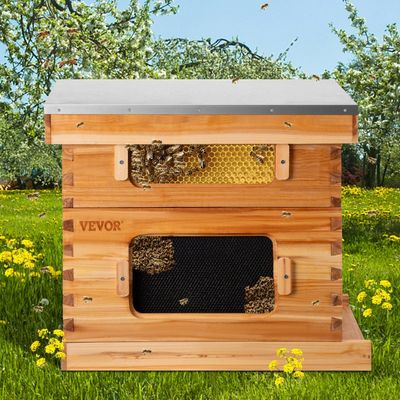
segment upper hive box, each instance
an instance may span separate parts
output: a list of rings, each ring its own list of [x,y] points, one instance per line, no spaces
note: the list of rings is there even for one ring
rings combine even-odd
[[[357,142],[357,106],[335,81],[287,80],[245,80],[234,83],[229,80],[62,80],[56,82],[45,104],[46,142],[64,145],[64,194],[67,199],[73,199],[74,207],[183,206],[239,206],[328,207],[338,203],[340,196],[340,144]],[[210,146],[206,161],[208,168],[195,176],[165,181],[168,185],[155,182],[145,196],[132,173],[132,155],[125,146],[133,144],[149,144],[154,141],[170,144],[198,144]],[[260,152],[262,160],[249,156],[255,145],[270,145]],[[191,184],[189,192],[186,184]]]

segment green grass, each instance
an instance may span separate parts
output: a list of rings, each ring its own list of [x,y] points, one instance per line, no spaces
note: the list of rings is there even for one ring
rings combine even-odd
[[[383,312],[372,319],[364,318],[356,308],[355,313],[365,336],[373,341],[373,373],[306,373],[303,381],[280,388],[275,388],[272,374],[244,372],[61,372],[57,361],[51,359],[43,369],[35,366],[35,358],[28,346],[36,339],[36,330],[45,327],[52,329],[59,327],[61,322],[61,279],[54,279],[48,273],[38,278],[17,279],[4,276],[4,269],[0,264],[0,319],[7,323],[0,325],[0,399],[163,399],[383,399],[396,399],[400,390],[400,305],[397,296],[393,301],[394,309],[388,316]],[[400,190],[383,191],[351,190],[346,189],[343,201],[344,213],[344,291],[350,294],[351,304],[356,305],[356,296],[363,287],[365,278],[388,279],[394,286],[397,293],[400,280],[400,243],[395,238],[400,236]],[[44,256],[40,266],[52,266],[59,270],[62,264],[61,237],[61,193],[56,191],[42,191],[37,199],[31,200],[27,199],[28,191],[0,192],[0,234],[8,238],[29,239],[34,242],[36,253],[41,252]],[[50,301],[41,313],[33,312],[32,306],[37,305],[43,297]]]

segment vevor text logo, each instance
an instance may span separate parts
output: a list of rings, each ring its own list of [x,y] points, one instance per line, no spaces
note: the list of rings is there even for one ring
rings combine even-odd
[[[122,221],[114,221],[109,220],[105,221],[80,221],[80,225],[83,231],[119,231],[121,230],[120,226],[122,223]]]

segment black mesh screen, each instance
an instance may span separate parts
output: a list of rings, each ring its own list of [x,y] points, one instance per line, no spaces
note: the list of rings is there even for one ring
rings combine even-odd
[[[171,270],[152,275],[133,269],[133,305],[136,310],[143,313],[244,313],[245,293],[245,287],[254,285],[261,276],[273,277],[273,247],[270,239],[262,236],[166,236],[161,239],[170,239],[173,243],[175,264]]]

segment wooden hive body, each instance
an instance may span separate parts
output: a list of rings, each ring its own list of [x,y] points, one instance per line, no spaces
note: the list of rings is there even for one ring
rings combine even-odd
[[[341,169],[341,144],[357,142],[357,107],[334,81],[240,81],[236,84],[226,81],[58,81],[45,105],[46,142],[62,144],[63,180],[64,274],[64,323],[67,358],[63,365],[64,370],[265,370],[278,347],[300,347],[305,353],[305,370],[370,370],[370,343],[364,339],[348,306],[348,298],[342,292]],[[129,244],[137,235],[243,235],[269,236],[273,244],[273,274],[275,285],[275,308],[271,313],[258,314],[166,313],[144,314],[136,311],[132,303],[132,273],[129,263]],[[154,184],[147,190],[133,185],[128,178],[128,152],[126,144],[149,144],[159,139],[164,144],[270,144],[274,150],[274,180],[265,184]]]

